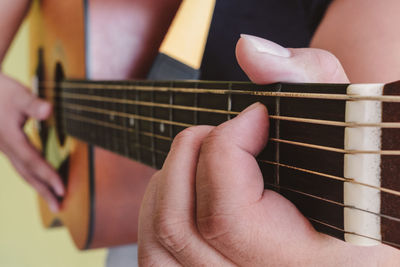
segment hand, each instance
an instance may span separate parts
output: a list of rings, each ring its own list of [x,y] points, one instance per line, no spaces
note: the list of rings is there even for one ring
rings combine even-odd
[[[291,266],[328,266],[365,264],[366,258],[374,256],[367,264],[377,264],[383,246],[378,249],[356,247],[317,232],[293,204],[275,192],[264,189],[262,176],[255,158],[265,145],[268,137],[268,116],[266,108],[260,104],[254,104],[232,120],[217,127],[201,126],[190,128],[180,133],[175,139],[163,168],[153,176],[143,200],[139,224],[139,263],[145,266],[204,266]],[[315,49],[286,49],[268,41],[245,35],[239,42],[237,48],[238,61],[252,80],[261,83],[267,83],[279,81],[302,82],[349,82],[342,67],[334,56],[327,52]]]
[[[22,129],[28,117],[32,117],[39,120],[45,120],[51,113],[51,104],[39,99],[28,91],[29,90],[16,81],[0,73],[0,105],[1,109],[0,116],[0,150],[6,154],[16,169],[29,184],[46,199],[51,209],[55,212],[59,210],[59,206],[56,195],[63,196],[64,192],[64,188],[61,179],[52,167],[42,158],[40,154],[29,142]]]

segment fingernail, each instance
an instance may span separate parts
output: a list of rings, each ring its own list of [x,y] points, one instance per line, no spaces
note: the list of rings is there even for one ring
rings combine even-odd
[[[251,43],[254,48],[260,53],[265,53],[281,57],[285,57],[287,58],[291,56],[291,54],[290,50],[279,45],[271,41],[258,37],[250,35],[245,34],[241,34],[241,38],[245,39],[246,40],[250,43]]]

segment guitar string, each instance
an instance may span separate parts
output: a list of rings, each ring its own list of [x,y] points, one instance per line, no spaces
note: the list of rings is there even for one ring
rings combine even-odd
[[[400,191],[398,191],[382,187],[380,187],[368,184],[362,183],[350,178],[345,178],[337,176],[327,174],[314,171],[300,168],[283,164],[279,163],[275,163],[268,161],[262,161],[269,164],[279,164],[279,166],[288,168],[308,173],[313,174],[340,181],[345,182],[356,184],[374,189],[383,192],[397,196],[400,196]],[[86,122],[91,122],[96,124],[96,120],[85,118]],[[100,121],[99,122],[99,123],[104,124],[104,122]],[[116,125],[120,128],[121,126]]]
[[[346,205],[342,203],[328,199],[315,195],[283,186],[282,185],[278,185],[271,183],[264,182],[265,185],[269,186],[274,187],[277,189],[284,190],[299,194],[315,199],[329,203],[338,206],[345,208],[356,210],[363,212],[368,213],[375,216],[398,222],[400,222],[400,218],[380,213],[375,212],[368,210],[362,209],[354,206],[348,205]]]
[[[341,232],[344,234],[354,235],[357,236],[369,239],[392,246],[400,248],[400,244],[372,237],[364,235],[358,233],[352,232],[347,231],[339,227],[332,225],[311,217],[307,216],[305,216],[308,220],[313,221],[320,224],[333,229]]]
[[[279,185],[279,188],[282,189],[293,192],[322,201],[330,203],[345,208],[353,209],[368,213],[374,215],[378,217],[382,217],[393,221],[400,222],[400,219],[395,217],[378,213],[377,213],[362,209],[352,206],[345,205],[341,203],[327,199],[314,195],[304,192],[296,190],[282,186]],[[158,153],[161,153],[165,155],[168,154],[163,151],[153,149],[143,146],[136,144],[135,143],[135,147],[148,149],[150,151]],[[73,119],[79,120],[81,116],[71,116],[75,118]],[[264,182],[267,185],[276,187],[276,185]],[[87,122],[94,122],[91,120],[84,120]],[[104,124],[108,125],[108,122]],[[123,127],[119,127],[117,128],[121,128]],[[98,122],[102,123],[101,121]]]
[[[320,200],[320,201],[324,201],[343,207],[347,207],[341,203],[327,199],[326,199],[310,194],[300,191],[295,190],[281,186],[278,186],[282,189],[290,191]],[[355,233],[351,232],[348,232],[343,229],[340,228],[318,220],[310,217],[306,217],[311,221],[314,221],[318,223],[342,232],[355,235],[360,236],[367,238],[373,239],[373,238]],[[400,219],[385,215],[379,214],[374,213],[366,210],[360,209],[358,209],[354,207],[349,207],[347,208],[351,208],[359,210],[363,212],[371,213],[377,216],[388,218],[389,220],[400,221]],[[138,144],[134,144],[135,147],[146,148],[148,148]],[[278,187],[274,184],[265,183],[265,184],[274,187]],[[380,240],[375,239],[377,240],[377,241],[385,243],[390,243]],[[165,153],[162,151],[160,151],[154,150],[159,153]],[[75,119],[76,119],[80,118],[77,115]],[[109,123],[105,123],[106,126]],[[398,245],[396,244],[391,244],[394,245]],[[102,122],[100,121],[100,123],[104,123]],[[119,127],[117,128],[121,128],[123,127]]]
[[[170,104],[140,101],[124,99],[118,99],[110,97],[98,96],[94,96],[74,93],[62,92],[62,98],[67,99],[90,100],[98,102],[104,102],[136,105],[154,107],[183,110],[203,112],[219,114],[233,115],[237,115],[241,112],[234,111],[230,111],[197,107]],[[288,121],[305,123],[322,125],[344,127],[368,127],[391,128],[400,128],[400,122],[365,123],[345,122],[336,121],[324,120],[308,118],[304,118],[283,116],[269,115],[269,118],[276,120],[283,120]]]
[[[70,81],[64,81],[60,83],[64,87],[74,89],[97,89],[120,90],[132,90],[168,92],[197,93],[201,93],[225,95],[232,94],[242,95],[263,96],[277,97],[298,98],[321,99],[331,100],[354,101],[370,101],[391,102],[396,103],[400,102],[400,96],[394,95],[380,95],[366,96],[360,95],[340,94],[318,93],[309,93],[287,92],[279,92],[248,90],[238,90],[216,89],[192,88],[174,87],[174,88],[162,86],[158,87],[150,85],[126,85],[104,84],[85,82],[69,80]],[[42,82],[39,84],[46,86],[54,86],[55,82]]]
[[[187,128],[189,127],[196,126],[193,124],[185,123],[154,118],[135,114],[131,114],[118,111],[86,106],[77,104],[69,103],[64,103],[62,105],[64,108],[68,108],[77,110],[90,112],[103,114],[107,115],[116,116],[141,120],[166,124],[179,126]],[[333,152],[345,154],[367,154],[390,155],[400,155],[400,150],[381,150],[377,151],[369,150],[351,150],[343,149],[332,147],[313,144],[273,138],[270,138],[269,141],[283,143],[304,147],[316,149]]]
[[[342,203],[338,202],[328,199],[304,192],[289,188],[279,185],[272,184],[265,182],[265,184],[271,186],[278,187],[282,189],[290,191],[310,197],[316,199],[346,208],[353,209],[372,214],[379,217],[383,217],[395,221],[400,222],[400,218],[397,218],[392,216],[374,212],[358,208],[353,206],[345,205]],[[100,126],[104,126],[108,127],[112,126],[119,130],[123,130],[125,128],[120,126],[97,120],[84,117],[74,114],[67,114],[67,118],[73,120],[95,124]],[[168,154],[167,152],[140,145],[141,144],[134,144],[134,147],[143,148],[151,152],[157,153],[165,156]],[[320,173],[314,172],[291,166],[280,164],[283,167],[295,169],[301,171],[310,172],[322,176]],[[334,177],[335,180],[350,182],[353,180],[349,179],[341,178],[339,177],[329,176],[329,178]],[[268,161],[258,159],[257,161],[260,162],[273,165],[279,164],[279,163]],[[139,133],[147,136],[151,135],[147,132],[141,132]],[[131,132],[138,132],[132,129],[125,129]]]
[[[296,167],[280,163],[273,162],[264,160],[262,160],[263,162],[281,167],[283,167],[299,171],[321,176],[335,180],[346,182],[363,186],[383,192],[397,196],[400,196],[400,191],[398,191],[382,187],[380,187],[360,182],[357,181],[351,178],[346,178],[332,175],[314,171]]]

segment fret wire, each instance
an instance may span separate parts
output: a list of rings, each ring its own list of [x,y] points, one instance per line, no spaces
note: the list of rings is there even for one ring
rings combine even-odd
[[[317,99],[352,101],[370,101],[393,102],[400,102],[400,96],[393,95],[379,96],[364,96],[347,94],[309,93],[287,92],[254,91],[248,90],[237,90],[215,89],[206,89],[200,88],[196,89],[190,88],[178,88],[158,87],[153,89],[148,86],[142,85],[143,86],[127,85],[110,85],[94,83],[83,83],[87,89],[101,89],[120,90],[125,89],[138,90],[151,91],[149,90],[160,91],[168,91],[192,93],[196,91],[197,93],[218,94],[229,94],[227,93],[242,95],[248,95],[272,97],[302,98]],[[71,80],[60,83],[66,87],[73,89],[78,87],[81,82]]]
[[[275,161],[279,164],[275,165],[276,176],[275,179],[275,184],[279,186],[280,184],[280,164],[279,166],[280,160],[280,143],[276,142],[278,143],[275,143],[276,150],[275,153]],[[275,100],[275,112],[276,116],[280,116],[280,97],[276,97]],[[279,138],[280,140],[280,122],[281,121],[277,120],[275,122],[275,134],[278,140]],[[281,89],[281,87],[279,87],[279,92]],[[278,191],[279,193],[279,188]]]
[[[90,95],[72,93],[62,92],[63,98],[66,99],[80,99],[98,101],[114,101],[118,103],[125,104],[139,105],[166,108],[170,108],[184,110],[205,112],[222,114],[233,115],[237,115],[241,112],[204,108],[179,105],[168,104],[147,102],[143,101],[139,101],[126,99],[117,99],[108,97],[94,96],[88,96]],[[291,117],[285,116],[269,115],[269,119],[306,123],[324,125],[330,126],[347,127],[369,127],[392,128],[400,128],[400,123],[398,122],[367,123],[343,122],[337,121],[324,120],[307,118]]]
[[[174,92],[170,91],[169,92],[169,104],[170,106],[174,105],[174,96],[175,98]],[[174,138],[174,128],[172,124],[168,124],[170,125],[169,128],[170,129],[169,134],[171,139]],[[173,121],[173,112],[172,108],[169,108],[169,121]],[[173,87],[173,82],[170,82],[170,86]]]
[[[123,136],[125,143],[125,144],[129,144],[128,136],[127,131],[124,131]],[[125,146],[124,147],[124,153],[127,157],[128,156],[130,155],[129,150],[129,146],[127,145]],[[127,107],[124,103],[122,106],[123,113],[128,113]],[[122,94],[124,99],[127,99],[127,91],[125,90],[123,90]],[[125,120],[123,120],[123,127],[127,129],[128,129],[127,121]]]
[[[136,123],[135,124],[135,128],[137,129],[136,136],[136,141],[139,145],[140,143],[140,137],[139,132],[141,131],[140,126],[140,121],[136,121],[137,118],[138,120],[138,115],[136,118],[134,117]],[[141,149],[136,149],[137,153],[137,157],[139,161],[142,161],[142,156]],[[135,99],[136,101],[140,100],[139,97],[139,91],[137,90],[135,90]],[[139,108],[137,104],[135,107],[135,113],[138,114],[139,114]]]
[[[151,131],[153,135],[151,138],[151,144],[153,151],[155,148],[155,142],[154,138],[155,130],[155,123],[153,122],[151,122]],[[152,167],[155,168],[156,168],[156,157],[155,153],[152,153]],[[151,94],[151,102],[154,102],[154,91],[152,91]],[[151,117],[154,117],[154,106],[152,106],[151,109]]]
[[[227,120],[229,121],[231,119],[232,105],[232,96],[229,92],[228,96],[227,111]],[[229,88],[228,88],[231,92],[232,90],[232,83],[229,83]]]
[[[264,184],[273,187],[277,189],[282,189],[288,191],[289,191],[302,195],[322,201],[330,203],[334,205],[343,207],[344,208],[352,209],[367,213],[374,215],[378,217],[386,218],[386,219],[398,222],[400,222],[400,218],[395,217],[388,215],[383,214],[374,212],[367,210],[355,207],[355,206],[346,205],[342,203],[328,199],[318,196],[301,191],[279,185],[271,184],[273,183],[268,183],[264,182]]]
[[[195,110],[193,110],[194,116],[194,125],[198,125],[198,115],[199,117],[198,111],[199,107],[198,106],[198,94],[196,93],[194,93],[194,106]],[[198,88],[198,83],[195,83],[195,88]],[[184,105],[183,107],[185,107]]]
[[[108,141],[110,138],[109,132],[107,131],[104,132],[105,138],[103,140],[105,141],[103,141],[106,147],[108,146]],[[106,101],[102,101],[99,106],[101,107],[99,108],[106,108],[107,101],[106,103]],[[67,105],[64,105],[64,107],[67,107]],[[101,92],[102,94],[105,92]],[[78,101],[76,102],[80,103]],[[80,99],[76,99],[78,100]]]
[[[112,145],[115,151],[119,151],[119,143],[118,145],[119,140],[116,140],[119,138],[112,138],[113,142],[112,141]],[[112,110],[116,110],[116,104],[114,101],[110,106]],[[117,130],[112,128],[111,132],[112,136],[117,136],[116,133],[118,133],[114,130]],[[116,118],[115,117],[111,112],[110,117],[110,121],[112,121]],[[114,97],[117,92],[118,91],[112,91],[112,95],[113,99]],[[125,91],[124,89],[123,91]]]
[[[367,154],[390,155],[400,155],[400,150],[383,150],[379,151],[359,150],[348,150],[337,148],[306,143],[298,142],[289,140],[285,140],[277,138],[271,138],[268,140],[277,143],[284,143],[292,145],[305,147],[322,150],[340,153],[347,154]],[[102,110],[97,108],[85,106],[77,104],[72,104],[66,103],[63,107],[73,109],[84,110],[89,112],[93,112],[105,114],[111,114],[123,117],[131,118],[135,118],[141,120],[149,121],[175,125],[183,127],[191,127],[196,125],[194,124],[190,124],[177,122],[158,119],[151,117],[147,117],[134,114],[128,114],[121,112],[110,110]]]

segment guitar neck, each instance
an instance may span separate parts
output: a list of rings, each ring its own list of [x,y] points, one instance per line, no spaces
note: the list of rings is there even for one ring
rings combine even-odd
[[[278,191],[294,203],[318,230],[357,244],[372,244],[383,242],[395,246],[400,245],[400,208],[400,180],[396,179],[400,169],[400,160],[395,136],[400,126],[400,112],[398,107],[400,84],[384,85],[308,84],[285,84],[257,85],[250,83],[189,81],[161,82],[139,81],[99,81],[65,80],[58,85],[56,105],[63,131],[72,136],[156,168],[161,168],[174,137],[185,128],[198,124],[217,125],[234,117],[243,109],[257,101],[268,107],[270,118],[270,141],[257,158],[264,177],[265,187]]]

